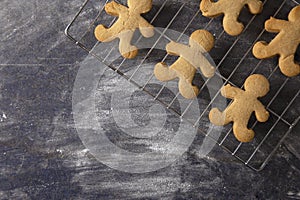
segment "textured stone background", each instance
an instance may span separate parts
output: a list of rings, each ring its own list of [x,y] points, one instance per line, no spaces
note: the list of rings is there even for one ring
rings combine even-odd
[[[166,168],[155,172],[140,175],[123,173],[109,168],[97,161],[82,144],[75,129],[72,113],[72,89],[80,63],[87,55],[83,50],[77,47],[65,37],[63,33],[66,26],[71,20],[83,2],[82,0],[53,1],[29,0],[25,1],[17,0],[2,0],[0,11],[0,116],[0,199],[300,199],[300,167],[299,124],[288,137],[264,170],[258,173],[251,170],[218,148],[209,157],[199,158],[193,149],[182,156],[177,162]],[[293,111],[299,116],[299,107]],[[299,78],[294,87],[299,88]],[[190,1],[196,6],[198,1]]]

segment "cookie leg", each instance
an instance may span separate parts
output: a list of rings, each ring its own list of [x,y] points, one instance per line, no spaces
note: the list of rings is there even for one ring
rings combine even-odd
[[[257,42],[254,46],[252,52],[253,50],[253,54],[256,58],[261,59],[268,58],[272,57],[276,55],[278,50],[278,47],[273,47],[273,45],[271,43],[269,44],[263,41],[259,42]]]
[[[247,128],[247,124],[244,122],[235,121],[233,125],[233,132],[237,140],[241,142],[251,142],[253,139],[255,134],[253,130]]]
[[[202,0],[200,4],[200,10],[201,10],[203,15],[207,17],[214,17],[219,15],[223,12],[222,11],[220,7],[217,2],[212,2],[212,0]]]
[[[300,74],[300,65],[296,63],[295,63],[294,59],[294,55],[291,55],[291,56],[284,58],[280,57],[279,62],[279,66],[281,70],[282,73],[287,76],[290,77],[296,76]]]
[[[103,25],[98,25],[95,30],[95,36],[98,41],[103,42],[109,42],[115,39],[117,37],[115,36],[114,36],[110,30],[110,29],[105,28]]]
[[[154,69],[154,74],[158,80],[162,81],[166,82],[164,81],[169,81],[174,79],[177,78],[177,75],[175,71],[170,69],[169,68],[165,63],[162,62],[157,64],[156,65]]]
[[[249,0],[247,4],[251,13],[253,14],[257,14],[261,12],[263,8],[263,3],[261,1],[257,0]]]
[[[238,22],[238,14],[236,13],[231,13],[229,14],[225,14],[223,19],[223,23],[224,29],[228,34],[234,36],[238,35],[243,32],[244,26],[242,23]]]
[[[137,57],[136,56],[138,52],[137,48],[135,46],[131,45],[131,41],[134,33],[134,31],[129,30],[131,31],[125,31],[121,33],[120,33],[118,37],[120,38],[119,48],[121,55],[125,58],[131,59],[135,57]]]
[[[188,99],[192,99],[198,96],[199,92],[199,90],[197,86],[193,86],[192,84],[192,80],[188,80],[184,78],[181,78],[180,76],[178,85],[179,87],[179,91],[182,96]]]
[[[219,126],[223,126],[229,123],[230,121],[226,116],[225,112],[221,112],[219,109],[215,108],[214,108],[210,111],[209,116],[209,118],[212,124],[213,123],[215,125]]]

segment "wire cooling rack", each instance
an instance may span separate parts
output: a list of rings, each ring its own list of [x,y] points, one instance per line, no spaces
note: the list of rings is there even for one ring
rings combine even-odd
[[[246,8],[241,13],[240,20],[245,26],[243,33],[236,37],[231,37],[224,32],[222,26],[222,18],[209,19],[202,16],[199,10],[199,0],[182,1],[168,0],[163,1],[153,0],[153,9],[143,16],[156,27],[162,27],[175,30],[183,34],[189,35],[196,29],[206,29],[215,35],[215,47],[210,53],[216,64],[218,71],[216,76],[223,80],[224,85],[229,84],[242,88],[244,82],[248,76],[254,73],[262,74],[267,77],[271,85],[271,91],[262,101],[271,115],[267,123],[258,123],[253,116],[250,120],[249,125],[256,133],[255,139],[250,143],[240,143],[234,138],[231,125],[225,126],[220,137],[214,137],[208,130],[207,126],[199,126],[199,130],[204,136],[213,140],[220,146],[246,165],[252,169],[258,171],[262,170],[276,150],[299,121],[299,88],[300,82],[299,77],[288,78],[281,74],[276,59],[258,60],[252,56],[252,47],[259,40],[270,41],[275,35],[264,31],[264,21],[273,15],[277,18],[286,19],[290,10],[299,3],[294,0],[279,0],[275,1],[265,0],[263,13],[259,15],[250,15]],[[161,103],[167,108],[175,112],[184,118],[185,113],[189,112],[189,105],[181,113],[173,104],[180,95],[179,93],[170,99],[160,98],[167,83],[162,84],[162,88],[154,92],[147,90],[147,85],[154,77],[152,73],[146,80],[137,80],[135,75],[141,71],[142,64],[156,56],[156,62],[163,61],[172,63],[172,59],[164,52],[155,53],[155,45],[159,43],[162,38],[169,39],[162,30],[154,46],[145,51],[141,51],[135,61],[140,63],[128,75],[125,69],[132,61],[121,58],[113,63],[107,62],[110,56],[117,52],[118,47],[103,50],[107,56],[99,56],[93,50],[99,44],[93,34],[95,27],[99,24],[110,26],[115,22],[116,18],[107,15],[104,10],[104,6],[109,1],[91,0],[86,0],[74,18],[66,28],[66,34],[73,42],[103,63],[108,63],[108,67],[131,82]],[[214,102],[220,96],[220,92],[211,98],[203,92],[197,98],[202,102],[201,111],[198,118],[193,121],[191,125],[197,126],[201,122],[209,123],[208,114]],[[200,86],[201,90],[205,90],[210,80],[203,80]],[[126,6],[126,1],[118,1]],[[298,49],[296,58],[300,58]],[[158,54],[163,56],[159,58]]]

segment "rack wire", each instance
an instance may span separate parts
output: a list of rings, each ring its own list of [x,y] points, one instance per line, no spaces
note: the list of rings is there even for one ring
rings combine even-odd
[[[169,0],[162,1],[156,0],[153,1],[153,8],[151,12],[145,15],[150,23],[157,27],[160,26],[166,28],[162,31],[159,31],[159,36],[153,46],[137,58],[139,63],[136,68],[131,70],[133,73],[127,74],[124,67],[129,60],[125,59],[118,59],[115,63],[111,64],[108,60],[111,55],[116,53],[117,46],[107,50],[106,56],[99,56],[93,51],[98,44],[93,35],[94,28],[99,24],[111,25],[115,22],[116,18],[105,16],[104,7],[108,0],[104,1],[94,0],[86,0],[74,18],[67,27],[65,33],[73,42],[113,70],[161,103],[167,108],[178,114],[183,120],[185,115],[189,110],[193,100],[188,104],[183,112],[178,111],[173,104],[180,95],[178,92],[173,99],[167,101],[161,97],[165,87],[169,83],[164,83],[159,91],[154,92],[148,90],[147,86],[154,77],[152,73],[144,83],[136,79],[135,75],[140,72],[143,65],[151,56],[155,50],[155,46],[163,39],[170,40],[164,31],[169,29],[178,29],[177,23],[187,22],[185,26],[179,30],[181,34],[177,39],[178,42],[184,34],[188,35],[193,31],[197,29],[206,29],[213,33],[216,39],[215,48],[211,53],[216,62],[218,71],[216,75],[224,81],[223,85],[230,84],[243,89],[243,83],[248,76],[254,73],[259,73],[265,75],[271,83],[271,90],[268,96],[262,99],[264,104],[271,115],[269,121],[265,123],[258,123],[254,117],[250,119],[251,128],[256,132],[256,136],[253,142],[249,143],[240,143],[233,137],[231,125],[225,127],[222,132],[221,137],[215,138],[206,127],[200,127],[199,130],[204,136],[214,141],[225,150],[252,169],[258,171],[262,170],[280,145],[297,124],[300,119],[298,110],[299,106],[299,95],[300,91],[299,87],[291,87],[300,83],[299,77],[292,78],[288,78],[281,74],[276,59],[262,60],[258,60],[253,57],[251,53],[252,48],[255,43],[260,40],[270,41],[274,35],[267,33],[264,29],[264,21],[271,16],[286,19],[289,11],[295,6],[300,4],[294,0],[280,0],[276,1],[264,0],[264,12],[259,15],[251,15],[244,9],[239,19],[245,24],[245,28],[242,34],[236,37],[231,37],[224,33],[221,23],[221,18],[209,19],[202,16],[199,10],[199,2],[195,0],[182,3],[177,1]],[[198,99],[207,99],[207,103],[201,110],[199,114],[199,118],[191,122],[191,125],[198,127],[199,122],[204,121],[208,123],[208,113],[212,105],[220,95],[220,90],[209,100],[205,95],[200,94]],[[205,90],[211,79],[203,80],[200,91]],[[171,59],[169,55],[165,54],[160,61],[170,61]],[[186,12],[192,13],[192,15],[185,15]],[[125,0],[118,2],[126,4]],[[140,38],[135,41],[138,43]],[[165,13],[169,13],[166,17]],[[299,57],[299,50],[297,54]]]

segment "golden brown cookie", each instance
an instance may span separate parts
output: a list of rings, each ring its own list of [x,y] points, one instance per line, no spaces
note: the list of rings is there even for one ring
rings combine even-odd
[[[279,66],[282,73],[289,77],[297,76],[300,72],[300,65],[294,61],[294,57],[298,46],[300,42],[300,5],[291,10],[288,17],[288,21],[284,20],[276,19],[272,17],[265,22],[265,28],[268,32],[279,33],[269,44],[263,41],[256,43],[253,48],[253,53],[256,58],[260,59],[269,58],[274,56],[279,55]]]
[[[191,84],[193,80],[197,69],[200,69],[203,75],[208,78],[213,76],[215,73],[215,69],[213,65],[208,61],[204,54],[211,50],[214,45],[214,39],[211,33],[205,30],[197,30],[190,35],[189,45],[185,45],[171,41],[166,47],[166,49],[169,54],[179,56],[178,60],[173,64],[169,67],[164,63],[159,63],[155,66],[154,73],[157,79],[161,81],[169,81],[179,77],[179,90],[182,96],[188,99],[195,98],[199,93],[199,89],[195,86]]]
[[[215,108],[212,109],[209,114],[209,118],[212,123],[218,126],[222,126],[227,124],[233,121],[233,132],[237,140],[241,142],[249,142],[253,139],[255,134],[253,130],[247,128],[248,122],[251,115],[254,111],[256,117],[259,122],[265,122],[269,119],[269,114],[263,105],[257,98],[265,96],[269,91],[269,83],[267,79],[263,76],[258,74],[250,75],[246,80],[245,85],[245,91],[241,89],[228,85],[224,86],[221,90],[221,94],[225,97],[233,100],[233,102],[222,112]]]
[[[242,9],[246,4],[252,14],[257,14],[261,12],[263,8],[263,3],[259,0],[219,0],[216,2],[212,0],[202,0],[200,4],[200,11],[201,9],[203,15],[207,17],[216,17],[220,15],[224,14],[223,22],[224,30],[230,35],[234,36],[238,35],[243,32],[244,26],[242,23],[238,22],[238,18]]]
[[[111,2],[105,5],[105,11],[109,14],[113,16],[117,16],[118,20],[109,28],[107,28],[102,25],[98,25],[95,30],[95,37],[101,42],[109,42],[117,38],[121,39],[120,40],[119,45],[119,50],[122,56],[126,58],[132,59],[137,55],[138,51],[135,46],[131,45],[131,41],[135,30],[139,29],[142,35],[148,38],[154,36],[154,27],[144,19],[141,15],[142,13],[146,13],[150,11],[152,7],[152,0],[128,0],[128,7],[122,5],[114,1]]]

